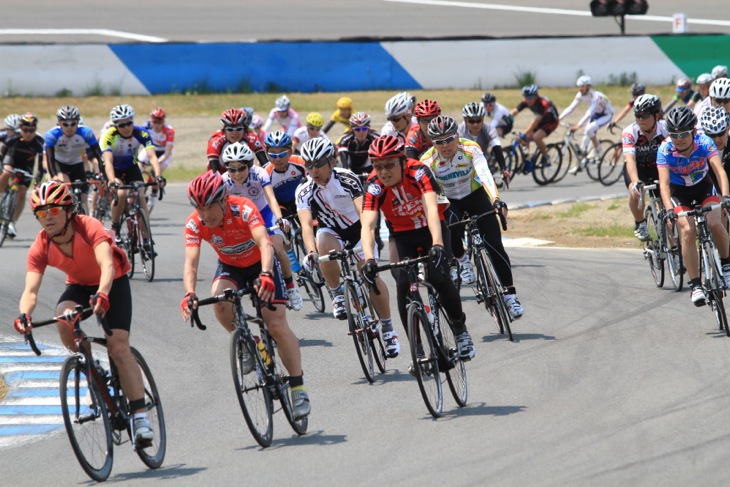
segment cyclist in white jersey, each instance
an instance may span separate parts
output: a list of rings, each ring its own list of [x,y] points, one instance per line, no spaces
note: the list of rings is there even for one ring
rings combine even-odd
[[[227,171],[223,176],[227,194],[237,196],[244,196],[253,202],[261,214],[266,227],[270,228],[276,225],[284,228],[278,228],[269,232],[282,273],[286,285],[287,299],[289,306],[296,311],[300,310],[303,303],[297,286],[293,280],[291,265],[284,247],[284,234],[289,232],[289,222],[282,218],[281,209],[276,200],[268,172],[263,168],[254,164],[256,158],[253,152],[247,145],[240,142],[236,142],[225,146],[221,156],[221,161]]]
[[[305,126],[301,127],[296,130],[291,138],[293,143],[293,150],[294,154],[299,154],[299,148],[307,141],[313,138],[328,138],[326,134],[322,129],[324,122],[324,118],[319,112],[310,112],[305,119]]]
[[[481,99],[486,115],[492,119],[489,125],[496,130],[499,137],[503,137],[512,132],[514,122],[514,118],[509,109],[496,101],[496,96],[489,92],[485,92]]]
[[[267,119],[262,127],[262,131],[268,133],[274,121],[278,123],[283,131],[284,131],[291,137],[293,137],[295,131],[302,126],[297,112],[291,108],[291,103],[289,99],[286,95],[283,95],[275,100],[275,108],[272,108]]]
[[[591,85],[592,81],[589,76],[583,75],[578,78],[576,85],[579,90],[571,104],[560,114],[559,119],[562,121],[571,114],[580,103],[587,103],[589,107],[583,117],[575,124],[571,127],[571,131],[575,132],[588,122],[585,130],[585,134],[581,144],[581,148],[584,156],[587,156],[589,151],[588,146],[591,141],[594,149],[594,155],[596,158],[600,156],[600,149],[597,131],[611,121],[614,112],[613,107],[609,99],[601,92],[592,89]],[[577,164],[569,171],[574,174],[581,170],[581,161],[576,161]]]
[[[417,127],[418,123],[413,113],[415,105],[415,98],[406,92],[401,92],[389,99],[385,105],[385,116],[388,121],[382,128],[380,132],[381,136],[388,135],[392,135],[401,138],[405,143],[409,130],[413,127]]]
[[[319,254],[326,255],[333,250],[339,251],[344,248],[353,249],[361,246],[361,229],[360,216],[362,211],[363,189],[359,179],[353,172],[335,166],[337,161],[335,147],[329,140],[317,138],[304,143],[301,155],[305,165],[311,177],[296,189],[297,212],[301,223],[303,240],[308,254],[303,263],[310,271]],[[379,317],[388,356],[395,357],[399,352],[398,336],[393,328],[389,303],[389,294],[382,280],[375,282],[380,294],[370,291],[370,296]],[[327,261],[320,264],[321,271],[333,300],[333,313],[335,318],[345,320],[347,316],[345,305],[344,288],[340,282],[338,261]],[[363,250],[357,253],[359,270],[365,264]],[[317,219],[318,227],[315,237],[313,229],[313,219]],[[373,248],[374,255],[377,259],[377,248]]]
[[[143,126],[150,136],[157,156],[160,169],[163,173],[172,162],[173,149],[175,140],[175,131],[173,127],[166,123],[166,112],[161,108],[154,108],[150,114],[150,118]],[[151,168],[149,158],[146,150],[140,150],[138,157],[138,162],[144,172],[146,168]],[[158,189],[153,187],[148,200],[148,208],[150,213],[158,200]]]
[[[695,99],[691,100],[688,106],[693,109],[694,112],[698,119],[704,108],[711,105],[709,94],[710,87],[714,79],[712,75],[708,73],[703,73],[697,77],[698,95]]]

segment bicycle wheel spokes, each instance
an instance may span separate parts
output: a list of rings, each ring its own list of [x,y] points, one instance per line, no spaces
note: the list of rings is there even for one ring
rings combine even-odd
[[[556,144],[549,144],[547,147],[547,158],[545,162],[538,164],[533,174],[537,183],[543,185],[554,182],[560,173],[562,157],[560,147]],[[540,180],[538,182],[538,175]]]
[[[514,341],[510,323],[511,319],[504,301],[504,289],[494,267],[487,250],[482,248],[479,253],[480,259],[483,264],[487,278],[488,299],[490,300],[489,306],[489,310],[499,327],[501,333],[506,333],[510,341]]]
[[[136,451],[141,460],[150,468],[154,469],[158,468],[162,465],[166,451],[166,430],[163,410],[158,390],[150,369],[140,352],[131,346],[131,351],[141,371],[145,394],[144,398],[146,406],[148,418],[152,427],[155,436],[153,440],[147,444],[143,445],[137,445]]]
[[[672,225],[670,230],[669,224],[665,221],[665,225],[664,236],[667,259],[667,264],[674,289],[678,292],[682,290],[683,286],[683,262],[681,250],[681,242],[679,236],[677,224]]]
[[[86,368],[78,356],[72,356],[65,361],[62,367],[60,378],[60,391],[61,407],[66,430],[75,455],[84,471],[95,481],[105,481],[109,476],[113,465],[112,433],[107,408],[97,388],[88,381]]]
[[[444,369],[451,392],[458,406],[463,407],[467,405],[468,391],[466,368],[464,363],[459,356],[456,341],[443,308],[439,306],[439,311],[438,315],[442,349],[445,355],[444,357],[447,366]]]
[[[622,177],[623,173],[624,163],[623,152],[621,143],[614,143],[607,148],[601,156],[599,163],[598,172],[599,180],[604,186],[609,186],[617,182]]]
[[[369,331],[367,325],[364,320],[364,312],[361,308],[354,283],[350,282],[346,282],[344,286],[345,301],[349,328],[356,349],[359,362],[367,380],[371,383],[374,382],[374,377],[375,373],[373,352],[369,335]]]
[[[412,362],[411,373],[415,375],[424,401],[429,412],[434,417],[438,417],[442,414],[443,402],[443,394],[441,381],[439,375],[439,369],[438,356],[429,323],[422,309],[415,303],[411,303],[408,312],[408,324]]]
[[[645,217],[649,238],[644,244],[644,257],[648,260],[654,281],[657,287],[662,287],[664,282],[664,263],[661,254],[661,245],[660,236],[658,232],[656,216],[653,206],[647,206],[645,213]]]
[[[273,407],[271,394],[267,386],[265,374],[263,370],[261,357],[252,337],[245,337],[243,329],[237,329],[231,338],[230,353],[231,368],[236,392],[240,406],[250,431],[257,442],[263,447],[268,447],[271,443],[273,436]],[[243,358],[244,353],[254,358],[254,370],[246,370]]]

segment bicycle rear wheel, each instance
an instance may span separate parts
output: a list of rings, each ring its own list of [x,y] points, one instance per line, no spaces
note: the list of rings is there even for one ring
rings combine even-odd
[[[644,244],[644,257],[648,260],[653,278],[656,286],[660,288],[663,286],[665,274],[664,269],[664,263],[661,255],[661,244],[660,237],[658,233],[657,220],[656,214],[653,206],[647,206],[645,213],[646,224],[648,230],[649,238]]]
[[[15,204],[14,205],[15,192],[10,189],[6,191],[0,204],[0,247],[4,242],[8,233],[9,225],[12,220]]]
[[[556,183],[562,180],[567,175],[572,163],[572,152],[569,147],[566,146],[564,142],[560,142],[555,144],[559,148],[561,152],[561,164],[560,169],[556,175],[555,180],[554,178],[553,183]]]
[[[230,359],[234,385],[240,406],[249,429],[257,443],[263,447],[270,446],[273,436],[273,407],[271,394],[267,386],[265,373],[263,369],[261,357],[253,339],[250,335],[246,337],[242,329],[237,329],[231,338],[230,349]],[[254,369],[247,374],[243,368],[243,355],[245,350],[254,358]]]
[[[443,406],[443,397],[442,384],[439,375],[439,365],[438,354],[432,333],[430,324],[422,308],[416,303],[410,303],[408,310],[408,325],[412,363],[412,372],[416,377],[423,399],[430,414],[437,418],[442,414]]]
[[[136,452],[144,464],[153,469],[159,468],[163,463],[166,451],[166,429],[163,411],[158,390],[150,369],[140,352],[133,347],[130,347],[133,356],[138,365],[141,370],[145,394],[144,399],[148,417],[155,435],[155,438],[147,445],[137,445]]]
[[[375,369],[374,368],[374,355],[369,337],[369,330],[367,325],[364,320],[363,311],[357,295],[357,291],[353,282],[345,282],[344,287],[345,303],[350,334],[353,339],[359,361],[365,377],[370,383],[374,382]]]
[[[709,268],[703,270],[706,274],[705,279],[705,285],[710,299],[710,303],[718,325],[720,330],[724,330],[729,337],[730,335],[730,329],[728,325],[726,313],[723,301],[724,291],[724,280],[720,269],[719,258],[716,254],[714,246],[709,243],[704,243],[700,250],[700,261],[703,262],[702,256],[703,252],[709,260]]]
[[[548,184],[554,181],[560,172],[562,157],[560,147],[556,144],[548,144],[546,148],[547,150],[547,159],[544,163],[539,161],[533,171],[533,178],[537,184],[542,185]]]
[[[315,309],[320,313],[324,313],[325,307],[324,295],[322,291],[323,284],[315,283],[309,274],[308,275],[303,269],[299,274],[297,280],[298,285],[304,287],[306,293],[310,300],[313,304]],[[315,272],[319,272],[316,269]]]
[[[139,244],[140,261],[142,265],[142,269],[146,277],[148,282],[150,282],[154,279],[155,271],[155,254],[153,238],[149,221],[149,218],[145,211],[139,210],[138,213],[139,220],[137,240]],[[149,245],[149,252],[145,247],[142,231],[145,227],[148,233]]]
[[[614,143],[607,148],[602,155],[599,161],[598,172],[599,180],[603,185],[608,186],[612,185],[621,179],[623,175],[624,164],[622,143]]]
[[[468,393],[468,387],[465,363],[460,358],[454,335],[443,307],[437,304],[438,311],[435,315],[438,320],[440,336],[442,357],[444,364],[443,370],[446,375],[450,390],[454,399],[459,407],[465,407],[467,403]]]
[[[488,310],[498,324],[501,334],[506,333],[510,341],[514,341],[510,323],[511,319],[504,301],[504,288],[497,274],[487,250],[482,248],[479,253],[481,261],[483,265],[487,279],[487,298],[489,301],[489,306]]]
[[[277,394],[286,418],[293,430],[300,436],[306,434],[308,427],[308,416],[296,419],[293,414],[293,407],[290,394],[291,390],[289,382],[289,377],[285,373],[285,369],[281,360],[275,352],[276,347],[272,338],[268,335],[267,342],[267,350],[274,363],[274,368],[273,373],[275,380],[275,386]]]
[[[105,481],[111,473],[113,461],[112,431],[108,411],[101,394],[91,379],[87,377],[87,368],[78,355],[74,355],[65,360],[62,367],[60,377],[60,396],[62,413],[66,430],[74,453],[84,471],[95,481]]]

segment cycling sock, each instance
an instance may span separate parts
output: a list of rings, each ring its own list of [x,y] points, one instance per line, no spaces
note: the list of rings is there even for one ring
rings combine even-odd
[[[720,259],[721,263],[722,267],[723,266],[730,264],[730,257],[726,258],[722,258]]]
[[[701,286],[701,283],[700,278],[694,278],[696,279],[691,279],[689,282],[690,287],[692,288]]]
[[[516,290],[514,286],[509,286],[508,285],[506,294],[511,294],[516,295]]]
[[[383,333],[384,332],[390,332],[394,331],[391,318],[387,318],[389,319],[381,319],[380,321]]]
[[[304,386],[303,375],[298,375],[300,376],[290,376],[289,379],[289,384],[292,390],[296,389],[297,388],[304,390]]]
[[[288,279],[286,276],[284,279],[285,284],[287,289],[294,287],[293,278],[293,276],[289,276]]]

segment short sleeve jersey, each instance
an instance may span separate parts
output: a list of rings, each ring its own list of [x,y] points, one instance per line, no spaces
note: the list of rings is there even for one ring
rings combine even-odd
[[[513,123],[513,118],[508,109],[503,105],[497,102],[494,103],[494,108],[492,112],[487,112],[486,115],[492,118],[492,120],[489,125],[494,128],[503,127]]]
[[[302,126],[297,112],[291,108],[288,109],[286,115],[281,118],[280,113],[277,108],[272,108],[263,127],[263,130],[268,132],[274,121],[278,122],[282,130],[286,132],[291,137],[293,137],[295,130]]]
[[[282,205],[288,205],[295,200],[296,189],[306,177],[306,170],[300,157],[292,155],[286,168],[283,172],[277,171],[272,163],[267,164],[264,168],[268,174],[278,203]]]
[[[491,125],[483,124],[477,135],[471,135],[465,122],[461,122],[458,127],[458,132],[461,138],[467,139],[476,142],[480,147],[485,155],[489,152],[488,151],[496,146],[501,146],[500,140],[495,128]]]
[[[332,172],[330,179],[325,186],[320,185],[309,179],[296,189],[296,202],[297,210],[309,210],[317,221],[320,228],[328,228],[336,231],[344,230],[359,221],[359,216],[352,201],[363,194],[363,188],[357,176],[351,171],[335,167]]]
[[[185,230],[185,241],[186,247],[200,247],[202,241],[208,241],[218,255],[220,262],[240,268],[247,268],[261,261],[260,251],[253,238],[251,230],[264,224],[263,219],[255,204],[245,197],[237,196],[228,196],[225,208],[226,213],[222,225],[215,228],[206,227],[200,220],[198,212],[194,210],[187,220]]]
[[[719,154],[714,142],[708,136],[701,134],[696,134],[694,138],[693,147],[690,156],[686,157],[676,150],[673,142],[669,139],[665,140],[659,147],[657,155],[657,167],[668,167],[670,174],[670,183],[679,186],[692,186],[700,182],[709,173],[709,159]]]
[[[369,173],[372,169],[372,164],[369,159],[368,151],[370,146],[375,139],[381,135],[377,131],[369,130],[365,139],[361,142],[356,139],[355,131],[350,131],[345,133],[336,144],[339,151],[347,151],[350,163],[350,169],[357,174],[366,172]]]
[[[640,129],[636,121],[624,129],[622,133],[622,140],[623,154],[634,154],[638,168],[656,168],[657,152],[659,147],[668,136],[665,123],[662,119],[657,122],[657,128],[656,133],[651,140]]]
[[[406,137],[406,152],[410,151],[410,156],[415,155],[419,157],[427,150],[433,146],[433,144],[420,129],[420,125],[410,128]]]
[[[150,136],[150,137],[157,153],[163,153],[167,145],[174,145],[175,131],[173,127],[168,124],[163,124],[159,132],[154,130],[154,125],[149,120],[144,126]]]
[[[427,227],[427,221],[422,199],[423,194],[431,192],[441,194],[441,189],[430,168],[426,165],[414,159],[407,159],[403,172],[403,180],[396,186],[385,186],[378,177],[377,172],[373,171],[366,182],[363,206],[363,211],[382,211],[389,226],[394,233],[403,232]],[[438,204],[439,218],[443,220],[447,205]]]
[[[8,163],[15,168],[22,169],[32,173],[36,159],[44,150],[44,142],[42,137],[36,135],[29,141],[24,140],[21,136],[16,134],[15,136],[8,140],[3,148],[4,159],[5,158],[10,160],[3,160],[3,164]]]
[[[111,152],[113,155],[113,166],[115,170],[127,170],[136,164],[140,147],[153,147],[152,140],[146,130],[138,126],[134,126],[131,137],[127,138],[122,137],[117,127],[113,126],[105,132],[101,140],[100,144],[102,152]]]
[[[27,271],[43,274],[48,266],[59,269],[66,274],[66,283],[88,286],[98,285],[101,277],[101,270],[96,260],[94,249],[101,243],[105,241],[109,243],[112,249],[114,265],[114,280],[129,272],[130,264],[124,251],[115,245],[112,237],[99,221],[92,217],[83,215],[77,215],[72,222],[75,233],[73,238],[72,251],[72,258],[65,254],[58,245],[52,242],[49,235],[45,231],[41,230],[31,246],[27,258]]]
[[[223,179],[226,185],[228,195],[244,196],[256,204],[257,208],[261,211],[269,208],[265,195],[264,188],[271,185],[269,174],[265,169],[254,165],[249,170],[249,174],[246,180],[241,184],[237,184],[227,173],[223,175]]]
[[[220,159],[223,150],[230,144],[223,130],[219,130],[214,132],[209,139],[207,149],[207,157]],[[244,136],[241,142],[245,144],[250,148],[252,152],[257,153],[264,150],[264,149],[257,135],[253,132],[247,131]],[[221,161],[219,167],[219,171],[222,175],[226,170]],[[209,164],[207,169],[210,169]]]
[[[516,108],[518,112],[528,108],[537,116],[542,116],[541,123],[545,123],[556,122],[558,119],[558,114],[557,109],[551,100],[547,97],[539,96],[538,98],[531,108],[527,104],[524,100],[518,104]]]
[[[75,134],[70,137],[66,137],[63,133],[62,128],[57,126],[46,132],[45,137],[45,147],[54,147],[54,158],[56,162],[67,165],[77,164],[82,162],[82,156],[86,150],[99,143],[95,135],[91,129],[85,126],[78,126]]]

